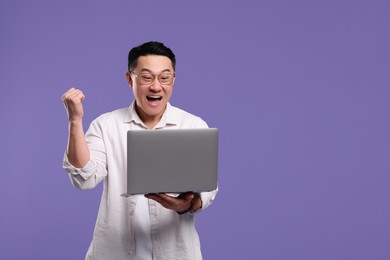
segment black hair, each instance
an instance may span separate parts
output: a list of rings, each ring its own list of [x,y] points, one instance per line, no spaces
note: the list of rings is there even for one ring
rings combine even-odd
[[[134,69],[137,65],[138,58],[141,56],[152,55],[160,55],[168,57],[171,60],[174,71],[175,69],[176,61],[175,56],[171,49],[165,46],[163,43],[155,41],[151,41],[142,44],[138,46],[131,49],[128,55],[128,70],[130,71]]]

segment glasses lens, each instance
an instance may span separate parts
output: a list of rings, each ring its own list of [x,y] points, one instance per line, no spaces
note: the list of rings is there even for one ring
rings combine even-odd
[[[138,76],[140,84],[145,85],[151,85],[153,82],[155,78],[155,76],[151,73],[145,72],[141,72],[143,73],[138,74]],[[172,84],[174,78],[174,74],[167,72],[165,72],[158,75],[158,81],[161,83],[159,84],[167,85]]]
[[[141,84],[152,84],[152,83],[154,79],[154,75],[150,73],[140,73],[139,75],[139,79]]]
[[[173,74],[167,72],[165,73],[161,73],[158,78],[160,83],[163,84],[171,84],[173,80],[174,77]]]

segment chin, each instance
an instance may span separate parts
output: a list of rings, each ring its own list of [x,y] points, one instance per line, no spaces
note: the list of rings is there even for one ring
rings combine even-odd
[[[157,116],[163,113],[164,112],[164,108],[166,107],[162,107],[158,106],[160,107],[148,107],[145,112],[150,116]]]

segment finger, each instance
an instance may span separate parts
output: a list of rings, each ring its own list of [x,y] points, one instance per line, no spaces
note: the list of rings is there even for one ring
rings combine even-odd
[[[161,197],[160,198],[164,199],[167,203],[170,203],[175,204],[179,202],[177,201],[181,201],[185,203],[186,203],[190,201],[194,198],[194,194],[191,192],[184,192],[186,193],[181,193],[179,196],[175,197],[170,196],[164,193],[157,194]]]
[[[70,91],[71,92],[65,94],[64,97],[63,102],[70,102],[75,103],[82,102],[85,98],[85,96],[81,90],[78,90],[77,89]]]
[[[166,199],[162,197],[158,194],[148,194],[144,196],[147,197],[145,198],[151,199],[159,203],[166,208],[170,208],[172,206],[172,202],[167,201]]]
[[[175,210],[183,208],[188,208],[191,204],[193,197],[194,199],[194,194],[190,193],[183,193],[181,194],[177,197],[173,197],[168,195],[164,193],[160,193],[159,195],[160,197],[164,202],[167,205],[172,209],[176,209]]]
[[[156,201],[166,208],[177,211],[182,211],[188,209],[191,205],[194,194],[192,193],[183,193],[181,194],[177,197],[173,197],[168,195],[164,193],[161,193],[157,194],[148,194],[144,196],[148,198]]]
[[[182,193],[177,197],[179,198],[187,200],[192,200],[195,196],[196,195],[192,192],[184,192],[186,193]]]
[[[61,98],[63,102],[65,102],[70,99],[75,92],[75,90],[69,90],[71,91],[67,91],[66,94],[65,92]]]
[[[82,102],[85,98],[84,94],[80,91],[80,92],[75,93],[71,96],[69,100],[73,102],[73,103],[77,103]]]
[[[81,92],[82,94],[82,91],[78,89],[72,88],[71,88],[65,92],[62,96],[63,99],[68,98],[76,94]]]
[[[67,97],[69,98],[73,98],[77,97],[81,95],[83,96],[84,95],[82,91],[77,89],[76,89],[72,91],[71,91]]]
[[[152,194],[148,196],[147,197],[156,201],[166,208],[175,210],[179,207],[181,207],[182,201],[182,200],[170,196],[163,193],[158,193],[160,194]]]
[[[62,100],[66,99],[67,96],[69,96],[69,94],[74,92],[76,89],[72,87],[73,88],[68,89],[61,97]]]
[[[174,202],[174,198],[165,194],[159,193],[161,194],[148,194],[144,196],[150,199],[156,200],[158,202],[166,204],[170,204],[170,203]]]

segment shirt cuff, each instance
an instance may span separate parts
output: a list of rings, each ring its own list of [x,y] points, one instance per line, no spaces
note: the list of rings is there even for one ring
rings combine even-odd
[[[208,192],[203,192],[199,193],[200,197],[202,201],[202,207],[199,209],[195,211],[192,212],[195,213],[196,213],[201,211],[205,209],[212,204],[218,192],[218,186],[215,190]]]
[[[74,176],[78,176],[77,175],[81,176],[84,180],[86,180],[92,176],[95,168],[95,165],[90,159],[87,163],[83,168],[78,168],[74,166],[69,162],[66,152],[65,153],[63,163],[63,167],[65,170],[65,171]]]

